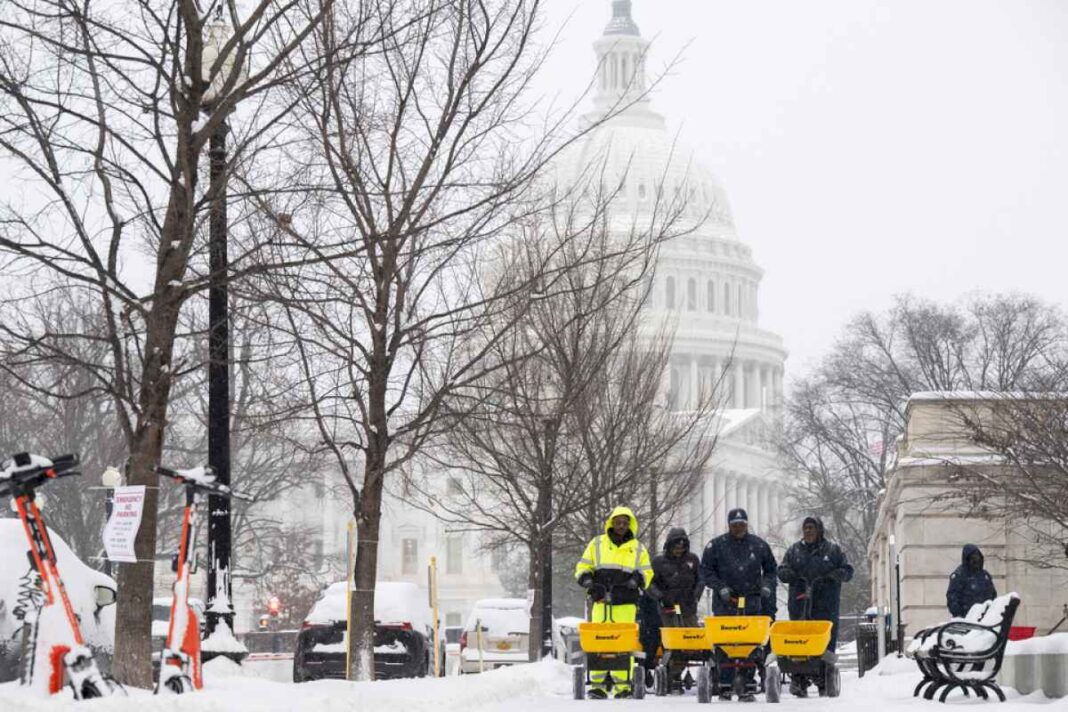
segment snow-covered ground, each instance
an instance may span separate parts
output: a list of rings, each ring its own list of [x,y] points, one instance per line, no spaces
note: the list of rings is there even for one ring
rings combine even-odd
[[[15,684],[0,685],[0,710],[55,711],[82,710],[142,712],[192,710],[215,712],[253,711],[267,712],[309,709],[318,712],[380,712],[385,709],[407,712],[458,712],[462,710],[497,712],[553,712],[584,709],[588,706],[650,712],[691,709],[697,704],[694,696],[612,701],[575,701],[570,698],[570,669],[556,661],[522,666],[482,674],[448,678],[361,683],[325,681],[295,685],[267,680],[232,669],[225,659],[205,665],[206,690],[181,697],[154,697],[136,690],[131,697],[78,703],[70,699],[42,699],[25,695]],[[892,658],[860,680],[851,674],[844,679],[843,697],[833,700],[814,698],[798,700],[789,697],[774,707],[763,702],[741,706],[747,709],[765,709],[785,712],[835,710],[897,712],[945,709],[943,705],[910,697],[918,677],[913,662]],[[947,706],[995,712],[1048,712],[1068,710],[1068,700],[1049,700],[1037,693],[1023,698],[1010,691],[1007,705],[953,696]]]

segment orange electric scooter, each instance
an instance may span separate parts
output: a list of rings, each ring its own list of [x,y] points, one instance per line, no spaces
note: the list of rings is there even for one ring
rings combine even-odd
[[[50,458],[28,453],[18,453],[0,465],[0,496],[12,495],[30,545],[29,552],[30,561],[39,578],[43,597],[43,604],[36,621],[38,636],[44,635],[46,648],[33,653],[32,669],[39,670],[39,665],[46,665],[49,671],[48,693],[59,693],[66,681],[77,700],[126,694],[121,685],[101,673],[90,649],[84,644],[78,620],[59,574],[56,557],[48,533],[47,527],[35,502],[35,488],[59,478],[80,475],[76,468],[79,458],[75,455],[66,455]]]
[[[205,493],[248,500],[250,498],[232,491],[229,486],[217,482],[212,467],[202,467],[186,470],[175,470],[157,466],[156,473],[173,479],[185,488],[185,502],[178,552],[173,569],[177,575],[174,586],[168,633],[161,655],[158,681],[155,692],[180,694],[201,689],[203,685],[201,665],[200,636],[200,623],[189,603],[190,576],[195,572],[195,556],[190,553],[195,542],[196,504]]]

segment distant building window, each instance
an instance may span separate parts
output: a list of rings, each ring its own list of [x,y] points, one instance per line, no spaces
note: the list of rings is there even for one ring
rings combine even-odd
[[[724,313],[730,316],[731,312],[731,303],[730,284],[724,284]]]
[[[447,538],[446,547],[446,574],[461,574],[463,571],[463,540],[461,536],[456,535]]]
[[[666,290],[665,295],[666,300],[665,304],[667,309],[675,309],[675,278],[669,275],[666,280],[665,287]]]
[[[697,308],[697,286],[696,279],[692,278],[688,280],[687,289],[687,308],[690,312]]]
[[[713,281],[709,280],[707,284],[707,311],[711,313],[715,313],[715,301],[716,303],[715,285]]]
[[[413,575],[417,573],[418,563],[418,540],[413,538],[406,538],[402,540],[402,575]]]
[[[638,196],[639,200],[644,201],[646,197],[646,187],[644,183],[640,183],[638,187]]]

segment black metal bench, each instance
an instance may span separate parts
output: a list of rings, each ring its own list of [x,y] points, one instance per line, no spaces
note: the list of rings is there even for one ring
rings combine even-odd
[[[924,677],[914,690],[914,695],[930,700],[941,690],[938,699],[944,703],[952,690],[960,689],[966,696],[973,692],[982,699],[989,699],[988,691],[994,693],[1002,703],[1007,699],[995,679],[1001,667],[1010,628],[1020,601],[1019,596],[1013,593],[982,604],[977,604],[965,619],[952,621],[924,630],[917,634],[909,648],[909,653],[916,661]]]

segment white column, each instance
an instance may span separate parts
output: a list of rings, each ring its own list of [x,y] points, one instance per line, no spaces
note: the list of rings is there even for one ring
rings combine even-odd
[[[748,364],[748,379],[747,408],[760,408],[761,404],[760,393],[760,367],[758,363],[754,361]]]
[[[737,409],[745,408],[745,377],[743,365],[740,361],[735,361],[732,366],[734,379],[733,403],[733,407]]]
[[[769,503],[770,495],[770,489],[769,485],[765,483],[761,483],[759,487],[759,498],[760,508],[762,515],[762,520],[760,523],[760,528],[762,535],[766,536],[772,531],[773,519]]]
[[[773,375],[773,391],[775,395],[775,402],[776,406],[781,406],[783,402],[783,382],[782,384],[783,371],[781,367],[775,367]]]
[[[726,484],[724,472],[717,470],[714,475],[714,496],[713,505],[709,511],[711,512],[711,518],[709,522],[709,531],[710,537],[724,526],[725,520],[725,511]]]
[[[700,391],[698,361],[698,356],[695,354],[690,357],[689,371],[690,375],[689,392],[689,397],[688,402],[691,410],[696,408],[698,403]]]

